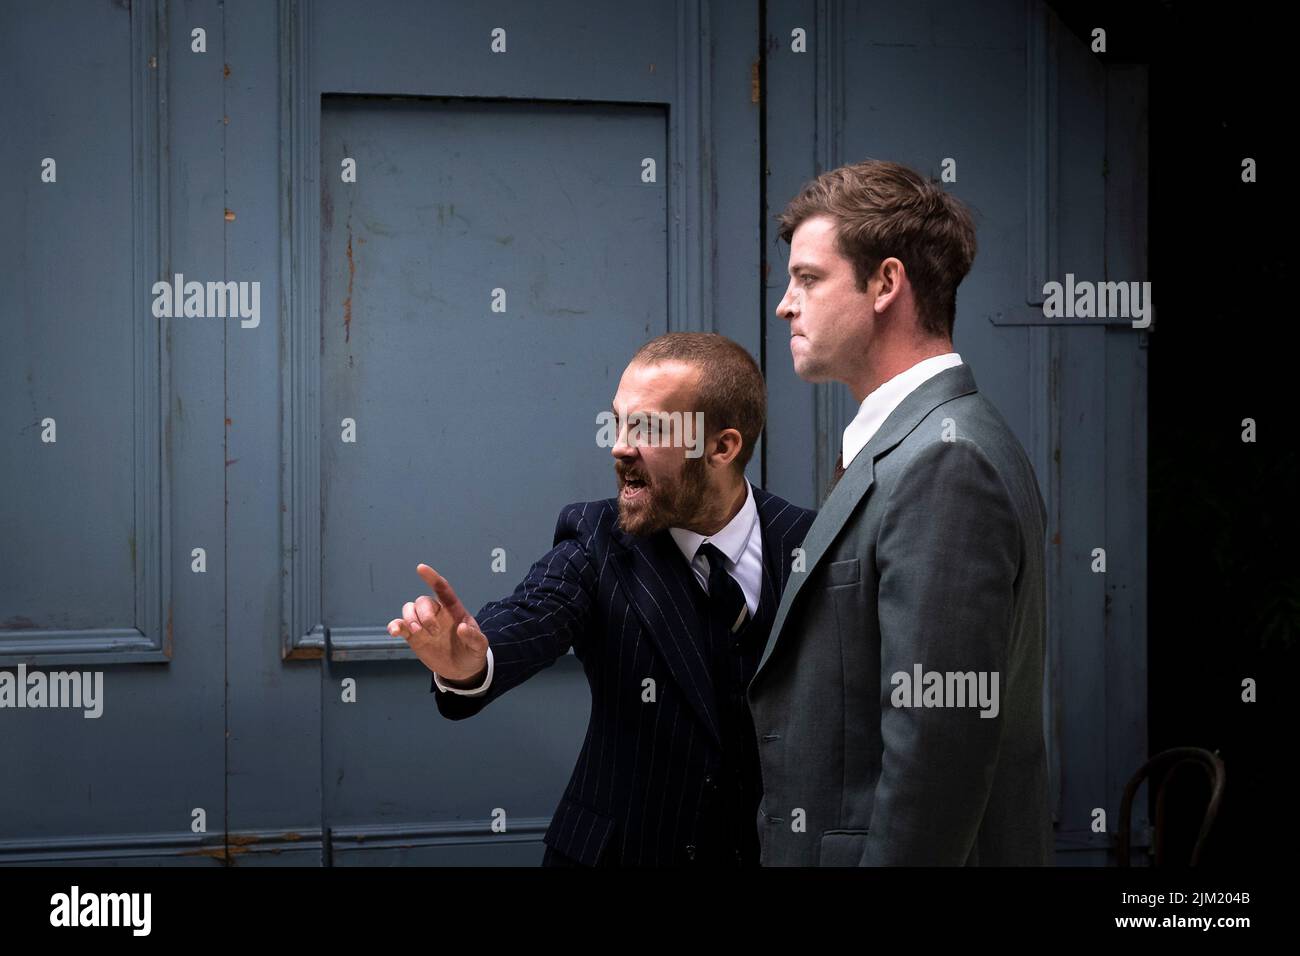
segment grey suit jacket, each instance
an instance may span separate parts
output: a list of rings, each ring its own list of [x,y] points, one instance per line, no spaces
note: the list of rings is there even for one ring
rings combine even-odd
[[[908,395],[850,464],[804,540],[806,571],[791,575],[748,696],[758,737],[764,790],[758,818],[762,865],[1017,865],[1050,863],[1052,848],[1047,767],[1042,728],[1042,680],[1045,633],[1044,534],[1046,512],[1030,462],[998,411],[980,394],[965,364],[939,372]]]

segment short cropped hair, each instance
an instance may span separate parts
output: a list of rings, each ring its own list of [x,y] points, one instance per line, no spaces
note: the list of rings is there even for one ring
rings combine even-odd
[[[750,460],[765,424],[766,408],[765,381],[757,364],[748,351],[733,340],[716,333],[674,332],[662,335],[644,344],[633,357],[631,364],[654,364],[677,361],[695,366],[700,370],[697,400],[698,411],[703,412],[705,433],[709,436],[729,427],[740,431],[743,445],[733,462],[742,473]]]

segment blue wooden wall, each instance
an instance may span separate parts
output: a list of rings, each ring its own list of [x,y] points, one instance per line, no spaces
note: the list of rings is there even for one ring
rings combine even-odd
[[[576,660],[561,661],[472,720],[453,724],[436,715],[424,668],[382,628],[420,590],[416,562],[443,568],[472,607],[508,591],[548,543],[560,505],[613,492],[609,453],[592,439],[627,358],[643,339],[670,329],[715,329],[763,359],[770,387],[770,425],[750,479],[815,507],[853,407],[842,387],[808,387],[791,372],[784,324],[774,316],[787,265],[772,219],[807,178],[867,155],[903,161],[931,175],[955,158],[953,190],[980,214],[980,257],[960,293],[955,345],[1029,450],[1050,508],[1051,599],[1047,721],[1060,863],[1104,863],[1111,835],[1092,831],[1095,807],[1115,818],[1122,783],[1145,756],[1145,340],[1125,322],[1043,319],[1041,285],[1066,274],[1125,281],[1145,279],[1145,78],[1141,69],[1106,66],[1038,0],[930,0],[904,6],[842,1],[473,4],[283,0],[91,1],[0,10],[0,77],[7,81],[0,186],[12,226],[0,236],[0,379],[4,466],[0,502],[0,669],[103,674],[102,715],[70,709],[0,709],[0,834],[0,864],[531,864],[584,734],[589,700]],[[154,282],[258,282],[258,317],[155,316]],[[1107,550],[1106,574],[1090,570],[1097,547]],[[491,830],[498,807],[509,815],[506,834]]]

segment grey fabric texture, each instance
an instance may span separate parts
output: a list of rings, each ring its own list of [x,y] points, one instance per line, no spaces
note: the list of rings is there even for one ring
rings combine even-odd
[[[1030,462],[1000,413],[979,393],[968,365],[943,370],[908,395],[846,469],[805,538],[805,571],[792,573],[748,695],[759,743],[764,789],[757,820],[763,865],[1041,865],[1051,863],[1052,843],[1042,709],[1045,622],[1044,533],[1046,512]]]

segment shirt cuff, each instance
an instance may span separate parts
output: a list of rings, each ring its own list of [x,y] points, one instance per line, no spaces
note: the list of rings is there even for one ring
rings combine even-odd
[[[457,688],[445,685],[436,672],[433,676],[435,686],[441,691],[466,696],[480,696],[486,693],[493,679],[494,664],[492,651],[490,646],[486,653],[487,661],[487,671],[485,679],[479,687],[472,689]]]

